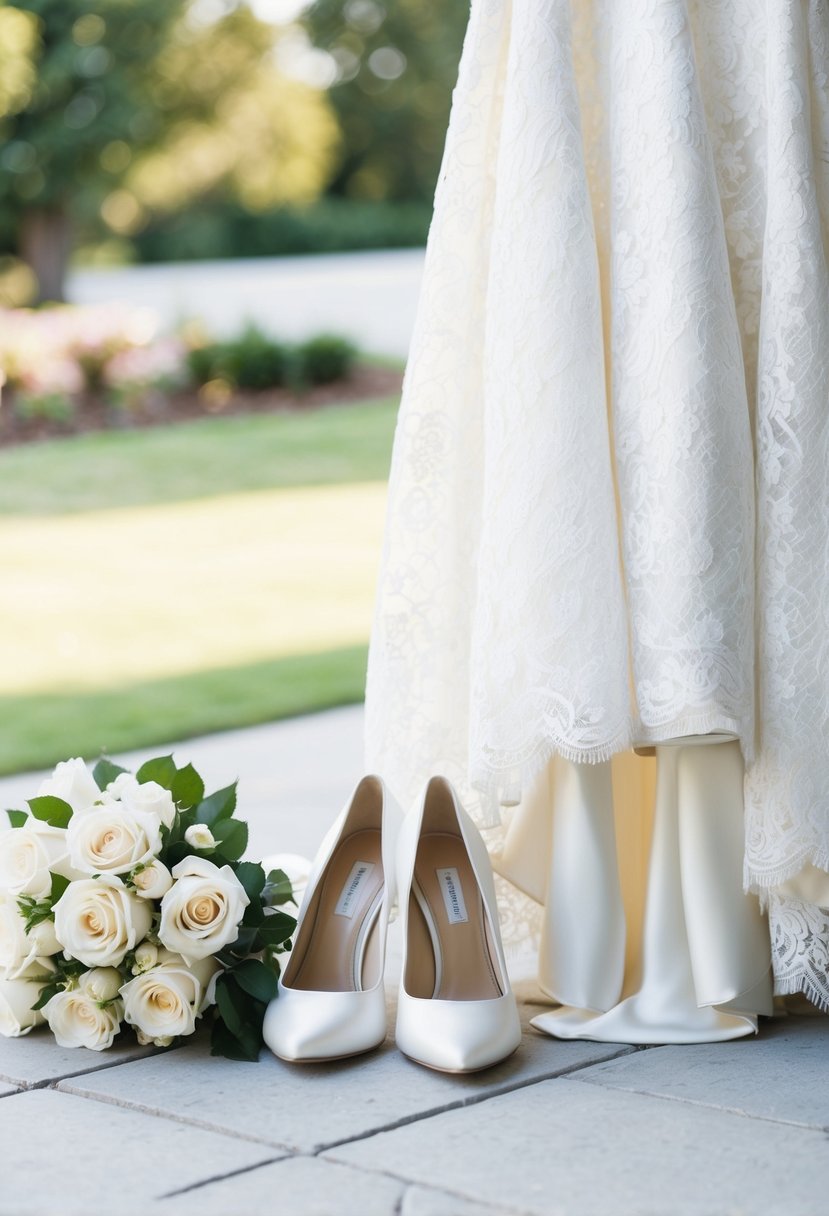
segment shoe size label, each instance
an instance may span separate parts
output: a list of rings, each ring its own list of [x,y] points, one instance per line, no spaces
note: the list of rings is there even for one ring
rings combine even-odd
[[[444,899],[448,919],[450,924],[468,923],[468,917],[458,871],[455,867],[437,868],[436,873]]]
[[[360,894],[375,868],[375,863],[357,861],[353,866],[334,910],[336,915],[351,918],[360,901]]]

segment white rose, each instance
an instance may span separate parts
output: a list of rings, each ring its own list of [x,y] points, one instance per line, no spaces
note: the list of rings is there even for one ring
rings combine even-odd
[[[135,949],[134,962],[132,969],[134,975],[142,974],[156,965],[159,957],[159,952],[157,947],[152,943],[148,941],[142,943]]]
[[[54,907],[56,935],[67,955],[91,967],[119,966],[127,952],[133,949],[149,932],[153,914],[148,903],[138,898],[114,875],[103,874],[97,879],[82,879],[71,883]]]
[[[155,859],[133,875],[131,879],[137,895],[144,899],[160,899],[172,886],[173,880],[169,870],[159,859]]]
[[[61,991],[49,1000],[44,1009],[46,1019],[59,1046],[68,1048],[83,1047],[97,1051],[105,1050],[110,1047],[121,1026],[122,1003],[117,1000],[102,1008],[91,994],[83,988]]]
[[[17,897],[0,891],[0,968],[8,978],[16,978],[36,959],[57,953],[61,948],[56,936],[53,922],[49,919],[40,922],[27,934],[24,919],[17,904]]]
[[[49,894],[51,887],[51,870],[67,858],[66,833],[61,829],[42,824],[47,830],[43,832],[32,826],[41,822],[30,816],[21,827],[0,832],[0,888],[16,895],[27,894],[38,900]]]
[[[189,962],[214,954],[237,938],[239,924],[250,901],[244,889],[229,865],[220,868],[208,860],[190,856],[173,868],[174,885],[162,899],[159,939],[169,950],[179,953]]]
[[[38,796],[53,796],[63,799],[76,811],[84,810],[100,800],[102,795],[88,767],[81,758],[74,758],[58,764],[50,777],[43,781],[38,791]]]
[[[216,841],[210,829],[205,824],[194,824],[186,829],[184,838],[186,843],[193,848],[201,850],[208,850],[215,847]]]
[[[43,986],[54,967],[46,960],[37,960],[17,978],[0,978],[0,1034],[7,1037],[18,1037],[26,1034],[34,1027],[43,1023],[45,1019],[42,1010],[35,1011],[31,1008],[38,1001]]]
[[[123,982],[121,974],[116,968],[108,967],[106,968],[94,968],[84,973],[79,980],[79,987],[84,990],[91,999],[101,1003],[107,1003],[117,997]]]
[[[67,832],[70,862],[76,870],[89,875],[102,873],[123,874],[138,866],[149,862],[161,848],[160,823],[155,817],[135,813],[116,802],[72,817]]]
[[[213,959],[203,959],[189,967],[181,957],[165,954],[161,964],[129,981],[122,989],[125,1020],[137,1029],[140,1042],[152,1042],[160,1046],[169,1045],[173,1038],[192,1034],[204,1004],[206,989],[212,975],[218,966]]]
[[[169,828],[173,825],[176,813],[176,807],[170,792],[154,781],[139,783],[132,774],[120,774],[107,788],[107,792],[120,800],[135,813],[151,815],[157,818],[159,822]]]

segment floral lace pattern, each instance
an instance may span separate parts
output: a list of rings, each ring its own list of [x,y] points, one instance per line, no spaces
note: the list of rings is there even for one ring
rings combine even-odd
[[[746,882],[769,895],[779,987],[829,995],[829,978],[818,962],[829,938],[825,914],[799,918],[773,888],[808,862],[829,870],[829,5],[823,0],[648,0],[473,0],[429,241],[423,291],[405,382],[391,474],[387,528],[367,680],[367,764],[384,772],[405,803],[436,770],[458,783],[481,823],[492,825],[551,754],[595,762],[631,744],[714,730],[737,733],[748,761]]]

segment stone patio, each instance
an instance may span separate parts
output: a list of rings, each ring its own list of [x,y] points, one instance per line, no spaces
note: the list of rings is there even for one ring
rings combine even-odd
[[[415,1066],[395,1051],[392,1040],[371,1056],[324,1066],[288,1066],[267,1055],[258,1066],[211,1059],[202,1036],[166,1053],[131,1047],[99,1054],[59,1049],[44,1031],[20,1040],[0,1040],[0,1132],[4,1149],[0,1189],[0,1216],[47,1216],[90,1212],[184,1214],[288,1213],[295,1216],[493,1216],[497,1213],[586,1216],[760,1216],[823,1216],[828,1211],[829,1043],[825,1018],[790,1018],[765,1023],[758,1038],[719,1045],[636,1049],[623,1045],[556,1042],[527,1028],[521,1051],[494,1070],[466,1078],[449,1077]],[[176,755],[193,760],[212,787],[241,775],[240,806],[251,827],[251,856],[285,852],[310,855],[359,773],[361,710],[354,708],[181,744]],[[0,780],[2,806],[19,805],[37,782],[32,776]],[[527,1021],[537,1009],[531,982],[516,983]],[[389,1005],[399,944],[392,938]]]

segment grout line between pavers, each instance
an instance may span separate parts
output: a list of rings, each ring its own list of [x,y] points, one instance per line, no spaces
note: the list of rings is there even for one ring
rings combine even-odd
[[[559,1068],[546,1074],[518,1080],[511,1084],[480,1094],[469,1095],[422,1112],[415,1112],[378,1128],[372,1129],[319,1146],[313,1151],[313,1155],[317,1156],[339,1147],[358,1142],[456,1110],[477,1105],[492,1099],[507,1095],[551,1080],[566,1078],[577,1072],[594,1066],[598,1063],[606,1063],[632,1053],[636,1048],[624,1046],[614,1054],[606,1057],[601,1061],[587,1061],[563,1069]]]
[[[629,1086],[609,1085],[595,1078],[575,1076],[571,1074],[562,1078],[620,1093],[632,1093],[643,1097],[688,1105],[708,1110],[713,1110],[751,1120],[768,1122],[780,1126],[788,1126],[816,1132],[829,1133],[829,1124],[811,1124],[791,1119],[779,1118],[762,1114],[755,1114],[739,1108],[715,1104],[698,1099],[671,1094],[639,1089]]]
[[[278,1151],[285,1155],[291,1154],[294,1149],[280,1141],[274,1141],[194,1118],[181,1116],[173,1112],[160,1110],[134,1101],[126,1101],[111,1095],[80,1090],[71,1087],[61,1088],[62,1082],[54,1088],[56,1092],[78,1097],[82,1099],[114,1106],[122,1109],[140,1113],[150,1117],[158,1118],[241,1141],[261,1145]]]
[[[19,1087],[20,1092],[27,1092],[47,1088],[57,1088],[63,1081],[94,1074],[128,1064],[136,1063],[159,1055],[178,1050],[181,1045],[177,1044],[171,1047],[149,1050],[142,1054],[110,1061],[104,1060],[85,1068],[58,1076],[41,1079],[31,1082],[17,1078],[13,1078],[0,1074],[0,1080]]]
[[[292,1159],[290,1155],[282,1155],[270,1158],[217,1175],[201,1180],[187,1186],[167,1192],[156,1197],[156,1202],[190,1193],[199,1190],[204,1187],[247,1174],[273,1164]]]

